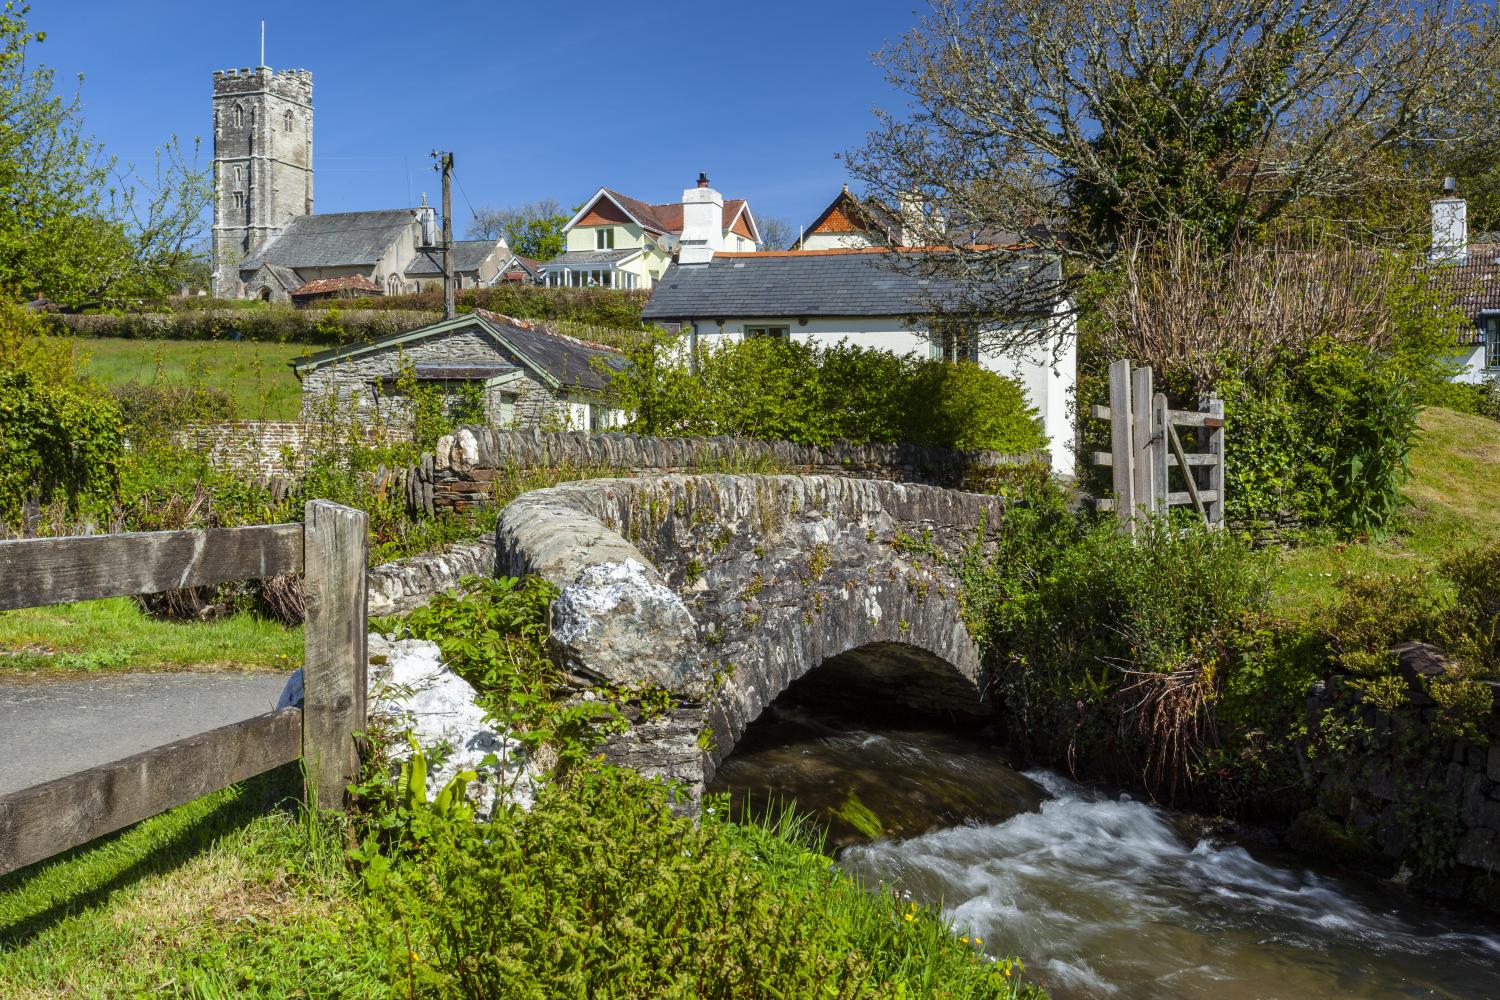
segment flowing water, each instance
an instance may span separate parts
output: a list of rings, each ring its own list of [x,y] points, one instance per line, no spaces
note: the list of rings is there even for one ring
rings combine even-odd
[[[991,954],[1018,954],[1056,1000],[1087,998],[1385,998],[1425,997],[1500,998],[1500,926],[1480,914],[1431,908],[1379,883],[1312,872],[1301,859],[1253,855],[1240,844],[1199,839],[1177,817],[1126,796],[1090,791],[1049,772],[1016,773],[987,741],[912,730],[847,728],[828,719],[779,709],[756,726],[716,776],[715,789],[730,792],[738,807],[764,800],[768,791],[823,819],[841,849],[837,863],[873,884],[882,882],[925,903],[941,905],[958,930],[981,937]]]

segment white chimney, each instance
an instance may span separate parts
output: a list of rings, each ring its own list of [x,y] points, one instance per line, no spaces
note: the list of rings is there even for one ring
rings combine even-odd
[[[1444,197],[1431,202],[1432,236],[1430,260],[1435,263],[1466,263],[1468,255],[1466,200],[1456,195],[1456,179],[1448,176],[1444,182]]]
[[[680,264],[707,264],[723,247],[723,200],[721,194],[710,187],[705,173],[700,173],[696,186],[683,192],[683,225],[678,260]]]

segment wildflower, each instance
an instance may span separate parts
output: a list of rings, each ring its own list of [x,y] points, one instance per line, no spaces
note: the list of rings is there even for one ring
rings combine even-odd
[[[968,937],[961,937],[960,939],[961,943],[968,945],[970,941]]]
[[[910,910],[915,911],[919,909],[919,904],[913,901],[910,905]]]
[[[904,915],[904,920],[907,922],[913,922],[914,918],[913,914],[909,913]]]

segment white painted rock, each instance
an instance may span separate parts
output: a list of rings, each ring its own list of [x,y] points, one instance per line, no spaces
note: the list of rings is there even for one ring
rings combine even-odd
[[[427,791],[429,802],[461,770],[479,771],[479,780],[469,784],[469,797],[480,819],[489,819],[498,800],[512,801],[529,808],[535,791],[521,745],[497,730],[476,702],[476,690],[443,663],[437,643],[424,640],[390,640],[372,633],[368,641],[372,660],[368,678],[368,715],[372,721],[383,720],[386,728],[398,734],[411,733],[432,759],[447,753],[440,766],[429,769]],[[277,707],[300,703],[304,694],[301,669],[290,676]],[[388,749],[392,768],[409,757],[411,749],[402,734]],[[499,759],[496,765],[481,768],[481,762],[492,753]]]

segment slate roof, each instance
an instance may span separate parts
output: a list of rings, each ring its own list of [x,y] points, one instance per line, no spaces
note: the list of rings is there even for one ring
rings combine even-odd
[[[1500,312],[1500,254],[1496,246],[1470,247],[1468,263],[1439,265],[1432,272],[1436,280],[1455,295],[1458,307],[1472,323],[1459,331],[1459,339],[1462,344],[1483,344],[1483,335],[1478,326],[1478,319],[1483,313]]]
[[[465,240],[453,242],[454,273],[461,274],[477,272],[482,262],[498,245],[496,241],[478,240]],[[441,253],[433,251],[419,251],[414,259],[405,269],[404,274],[410,276],[442,275],[441,260]]]
[[[268,264],[292,268],[375,264],[416,218],[411,208],[299,216],[291,218],[281,233],[263,245],[240,266],[247,271]]]
[[[642,315],[647,320],[683,320],[714,317],[763,318],[801,316],[912,316],[947,309],[963,309],[968,297],[965,289],[951,280],[922,274],[923,255],[942,251],[906,251],[897,256],[881,249],[717,254],[708,265],[671,265],[656,285]],[[1014,265],[996,279],[989,299],[1023,301],[1036,305],[1051,299],[1050,287],[1060,281],[1059,260],[1018,251]]]
[[[640,248],[624,248],[613,250],[578,251],[565,252],[539,266],[546,269],[618,263],[640,253]]]
[[[413,330],[388,335],[367,343],[346,345],[292,359],[291,364],[300,379],[305,372],[358,355],[431,336],[442,336],[477,324],[516,356],[522,367],[565,388],[606,389],[610,381],[606,371],[623,369],[627,362],[621,353],[606,346],[551,332],[538,323],[516,319],[483,309]],[[432,366],[428,371],[496,368],[489,358],[469,365],[459,359]],[[466,376],[488,378],[492,375]],[[446,377],[428,374],[429,378]]]

